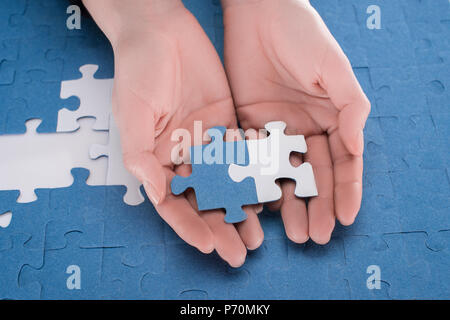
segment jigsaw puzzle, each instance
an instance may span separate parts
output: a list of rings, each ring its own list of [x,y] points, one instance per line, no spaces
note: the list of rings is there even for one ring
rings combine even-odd
[[[281,198],[281,188],[274,182],[278,179],[285,178],[296,180],[296,187],[294,192],[297,197],[310,197],[318,195],[311,163],[305,162],[297,167],[293,167],[289,159],[292,152],[306,153],[307,148],[304,136],[300,135],[294,135],[290,136],[283,134],[287,124],[281,121],[268,122],[265,126],[266,130],[270,133],[269,137],[262,139],[246,140],[249,156],[249,166],[243,166],[232,163],[229,168],[229,175],[233,181],[239,182],[246,177],[253,177],[256,185],[258,200],[261,203],[275,201]]]
[[[96,297],[100,283],[102,258],[103,252],[101,248],[79,248],[79,242],[82,237],[82,233],[73,231],[66,234],[67,244],[63,249],[46,249],[44,253],[44,257],[42,265],[36,268],[27,265],[23,267],[20,273],[19,282],[20,286],[27,286],[37,282],[41,288],[41,293],[40,298],[47,299],[58,296],[62,299],[92,299]],[[46,281],[50,278],[52,278],[51,282]]]
[[[309,242],[300,246],[287,240],[279,213],[266,210],[258,215],[266,237],[260,249],[249,252],[245,265],[237,269],[230,268],[216,254],[204,255],[187,245],[164,223],[148,200],[136,206],[129,206],[122,201],[129,190],[124,186],[111,186],[107,181],[109,160],[103,157],[93,160],[88,157],[91,144],[108,146],[101,154],[111,154],[111,137],[107,94],[99,98],[105,114],[99,115],[84,109],[91,97],[81,92],[61,91],[62,82],[83,84],[86,77],[94,84],[103,83],[103,94],[113,82],[113,54],[110,44],[92,20],[83,17],[81,30],[68,30],[65,25],[67,2],[60,0],[1,0],[0,6],[0,186],[5,183],[18,166],[11,158],[12,153],[21,154],[11,141],[25,141],[27,135],[53,143],[51,136],[64,136],[75,144],[76,137],[84,132],[99,139],[83,146],[86,161],[103,169],[89,170],[68,168],[58,188],[36,182],[24,189],[24,195],[38,200],[28,203],[16,203],[24,184],[8,182],[13,190],[0,190],[0,299],[74,298],[205,299],[255,298],[272,299],[328,298],[333,299],[403,299],[410,298],[448,299],[450,295],[450,155],[448,151],[450,131],[450,5],[448,0],[310,0],[349,57],[357,77],[372,103],[372,110],[364,131],[365,138],[363,202],[357,219],[350,228],[337,225],[329,245],[320,246]],[[223,57],[223,35],[222,12],[219,0],[183,0],[187,8],[193,12],[218,51]],[[35,154],[18,162],[27,164],[23,172],[31,172],[30,183],[36,177],[44,155],[50,152],[48,163],[60,171],[55,150],[30,144]],[[381,29],[367,29],[368,5],[377,5],[381,11]],[[72,127],[58,132],[58,111],[64,108]],[[103,185],[91,185],[88,181],[98,174],[102,171]],[[378,266],[380,278],[372,281]],[[256,190],[251,200],[259,202]],[[72,276],[81,273],[80,283]],[[91,130],[96,126],[105,132]]]

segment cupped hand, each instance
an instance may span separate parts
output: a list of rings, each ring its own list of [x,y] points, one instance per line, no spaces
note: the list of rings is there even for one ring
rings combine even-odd
[[[151,1],[137,1],[134,6],[119,0],[104,2],[104,6],[113,5],[112,15],[102,20],[102,0],[85,1],[89,10],[112,43],[115,59],[115,74],[113,94],[113,113],[120,129],[125,166],[144,184],[145,190],[160,215],[182,239],[206,253],[216,249],[219,255],[232,266],[239,266],[244,262],[247,248],[253,249],[259,246],[264,237],[253,207],[245,208],[249,219],[235,226],[224,222],[224,212],[220,210],[197,212],[194,193],[188,193],[184,196],[174,196],[170,190],[170,182],[175,174],[190,175],[190,164],[174,165],[171,152],[179,142],[171,138],[175,129],[187,129],[193,138],[194,121],[202,121],[203,131],[218,124],[232,129],[237,127],[235,111],[226,76],[217,53],[195,18],[190,14],[178,0],[154,1],[155,6],[146,8]],[[110,25],[109,19],[115,15],[119,16],[117,24]]]
[[[310,199],[307,203],[294,195],[295,181],[281,181],[283,196],[281,200],[270,205],[272,209],[280,209],[287,236],[293,241],[301,243],[310,238],[321,245],[328,242],[335,225],[335,217],[344,225],[352,224],[359,210],[362,196],[363,148],[363,129],[370,110],[370,104],[354,75],[349,61],[319,15],[307,0],[223,0],[225,35],[225,65],[241,126],[245,129],[261,129],[268,121],[281,120],[287,122],[287,134],[303,134],[307,140],[308,152],[304,155],[291,155],[291,164],[298,165],[305,160],[313,165],[319,196]]]

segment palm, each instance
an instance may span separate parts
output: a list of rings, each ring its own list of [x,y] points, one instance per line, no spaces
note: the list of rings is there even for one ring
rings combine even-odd
[[[342,138],[343,132],[338,128],[343,125],[340,114],[342,109],[335,105],[339,98],[331,99],[334,88],[324,78],[333,79],[335,70],[329,70],[328,64],[334,66],[341,53],[335,49],[336,43],[315,11],[304,1],[267,1],[225,8],[224,16],[225,32],[225,63],[237,110],[238,118],[244,129],[252,128],[257,129],[263,128],[265,123],[274,120],[282,120],[287,122],[287,134],[303,134],[307,140],[308,152],[304,157],[297,155],[291,156],[291,161],[295,166],[306,160],[313,165],[319,196],[310,200],[307,208],[304,201],[293,196],[294,181],[281,181],[284,199],[270,206],[275,209],[281,209],[287,235],[296,242],[304,242],[310,237],[318,243],[327,243],[334,227],[335,215],[345,224],[351,224],[359,208],[361,196],[362,155],[352,155],[344,145]],[[325,77],[324,72],[330,73]]]
[[[124,152],[124,159],[128,169],[138,177],[144,176],[143,171],[156,177],[153,181],[160,179],[162,170],[165,173],[161,184],[167,187],[165,200],[155,206],[157,211],[182,238],[206,253],[215,248],[222,257],[235,267],[243,263],[246,250],[244,244],[248,247],[253,246],[252,231],[242,236],[242,240],[234,226],[225,224],[223,219],[224,213],[218,210],[205,213],[196,212],[195,198],[192,193],[184,197],[176,197],[169,190],[170,181],[175,174],[189,175],[189,165],[175,166],[171,158],[172,150],[179,141],[174,141],[172,137],[174,130],[182,128],[190,131],[192,139],[194,121],[202,121],[203,131],[213,126],[220,125],[230,128],[236,127],[236,116],[226,76],[218,56],[209,40],[193,16],[185,8],[179,8],[170,18],[157,22],[158,28],[153,24],[151,30],[141,30],[135,37],[124,39],[115,47],[116,73],[113,97],[113,110],[120,126]],[[244,222],[237,230],[241,231],[248,227]],[[157,187],[150,185],[149,189]]]

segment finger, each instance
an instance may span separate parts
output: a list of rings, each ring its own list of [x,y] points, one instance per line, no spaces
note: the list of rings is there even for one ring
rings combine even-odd
[[[364,126],[370,111],[370,103],[355,76],[349,61],[333,37],[331,36],[328,50],[321,69],[322,78],[320,84],[326,91],[334,104],[340,112],[338,120],[339,133],[344,144],[349,152],[356,156],[361,155],[364,149],[363,132]]]
[[[269,211],[274,212],[278,211],[282,208],[281,207],[283,200],[284,193],[282,192],[281,198],[275,201],[270,202],[266,203],[266,205],[269,210]],[[275,181],[279,188],[281,188],[281,182],[279,181]]]
[[[343,142],[341,137],[337,130],[329,134],[329,145],[333,164],[334,176],[334,199],[336,218],[344,225],[349,225],[353,223],[360,208],[362,195],[362,185],[363,163],[363,159],[361,155],[356,155],[350,154]]]
[[[305,161],[309,161],[312,166],[318,192],[318,196],[309,199],[308,204],[309,235],[313,241],[319,244],[324,244],[328,243],[335,225],[334,202],[333,192],[334,188],[333,168],[328,143],[328,138],[324,135],[319,135],[306,138],[308,148],[308,152],[305,156]]]
[[[263,204],[256,204],[258,205],[253,205],[255,212],[258,214],[262,212],[264,208]]]
[[[281,213],[287,237],[294,242],[299,243],[304,243],[309,239],[308,226],[308,219],[305,201],[303,199],[296,197],[294,193],[296,184],[296,182],[292,180],[285,180],[281,183],[283,198],[281,206]],[[299,166],[302,162],[302,156],[295,154],[291,154],[290,161],[293,166]]]
[[[208,226],[212,233],[214,240],[214,247],[219,255],[223,259],[233,267],[239,267],[244,263],[246,255],[246,248],[234,225],[232,224],[228,224],[224,221],[225,213],[221,210],[211,210],[207,211],[203,211],[197,212],[199,217],[201,217]],[[192,208],[198,208],[194,191],[188,190],[186,193],[186,197]],[[191,171],[190,167],[187,165],[182,165],[176,168],[176,173],[183,176],[188,176]]]
[[[238,232],[233,224],[229,224],[224,221],[225,214],[220,210],[211,210],[209,211],[200,212],[200,215],[208,225],[214,236],[214,242],[215,248],[220,257],[226,261],[231,267],[240,267],[245,261],[247,250]]]
[[[254,250],[258,248],[262,243],[264,239],[264,234],[258,218],[257,213],[254,206],[248,206],[243,208],[247,215],[247,219],[240,223],[236,224],[236,227],[242,240],[246,247],[250,250]]]
[[[175,196],[169,191],[164,201],[154,207],[165,222],[186,242],[204,253],[211,253],[214,249],[214,236],[209,226],[198,214],[192,207],[186,198],[182,196]],[[168,182],[172,179],[175,174],[170,169],[164,169]]]

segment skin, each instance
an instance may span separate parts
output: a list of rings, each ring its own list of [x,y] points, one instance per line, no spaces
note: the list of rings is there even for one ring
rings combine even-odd
[[[359,210],[362,196],[363,148],[363,128],[370,110],[370,104],[354,75],[349,61],[329,31],[321,18],[308,1],[292,0],[277,1],[269,0],[235,1],[224,1],[225,51],[225,64],[233,95],[239,121],[244,130],[263,128],[266,122],[274,120],[285,120],[288,134],[301,134],[305,136],[309,152],[304,157],[297,155],[291,157],[291,161],[297,165],[306,160],[313,165],[319,196],[310,199],[307,207],[304,200],[294,196],[295,182],[282,180],[283,199],[271,205],[271,209],[280,209],[287,235],[294,242],[302,243],[310,238],[321,245],[329,242],[336,218],[344,225],[352,224]]]
[[[305,134],[309,150],[306,159],[297,155],[291,158],[294,165],[306,160],[313,164],[320,196],[311,200],[307,209],[304,201],[294,196],[292,182],[282,181],[283,199],[271,205],[273,209],[280,208],[288,237],[296,242],[304,242],[310,237],[318,243],[328,243],[336,217],[344,224],[351,224],[359,209],[361,199],[362,159],[363,144],[362,131],[370,106],[354,76],[346,58],[320,18],[306,0],[222,1],[224,9],[226,73],[214,48],[196,20],[179,0],[134,0],[132,6],[124,0],[84,0],[84,4],[112,44],[115,58],[115,79],[113,93],[113,112],[120,129],[125,165],[144,185],[146,192],[160,215],[184,241],[205,253],[215,251],[234,268],[244,264],[247,250],[259,247],[265,237],[257,217],[263,206],[245,207],[249,219],[236,225],[225,224],[223,210],[197,212],[194,193],[174,197],[169,188],[171,179],[175,174],[190,175],[190,165],[174,165],[171,159],[171,150],[178,143],[170,138],[174,129],[185,128],[192,133],[194,120],[202,120],[203,130],[218,125],[237,128],[236,112],[242,128],[263,128],[265,122],[283,119],[288,125],[288,134]]]

